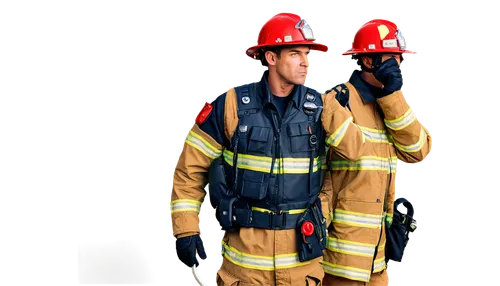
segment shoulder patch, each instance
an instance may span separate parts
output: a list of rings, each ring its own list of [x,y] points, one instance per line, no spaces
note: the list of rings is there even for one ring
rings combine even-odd
[[[200,112],[196,118],[196,123],[201,124],[205,121],[210,114],[213,108],[213,106],[207,102],[206,101],[205,105]]]

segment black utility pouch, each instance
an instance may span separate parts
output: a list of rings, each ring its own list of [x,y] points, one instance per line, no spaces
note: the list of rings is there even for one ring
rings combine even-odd
[[[238,199],[235,197],[231,198],[223,197],[219,205],[216,210],[216,217],[219,221],[219,223],[221,226],[223,230],[230,231],[235,231],[239,228],[233,222],[235,217],[234,214],[234,209],[235,203]]]
[[[394,203],[394,212],[391,226],[386,225],[386,232],[387,240],[385,250],[386,263],[404,263],[408,246],[408,242],[413,234],[418,230],[418,221],[415,217],[414,206],[404,197],[398,197]]]
[[[299,259],[302,262],[308,261],[323,255],[323,251],[326,247],[327,238],[326,237],[326,221],[322,215],[321,202],[318,197],[315,202],[308,208],[305,211],[299,219],[297,225],[297,240]]]
[[[216,209],[216,217],[223,230],[230,231],[235,231],[239,228],[233,224],[234,212],[234,208],[237,201],[237,197],[228,186],[226,173],[222,158],[217,158],[211,163],[209,170],[209,192],[211,205]]]

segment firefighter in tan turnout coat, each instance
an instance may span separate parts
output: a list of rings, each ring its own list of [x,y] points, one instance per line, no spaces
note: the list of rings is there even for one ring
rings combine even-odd
[[[419,119],[403,90],[405,82],[401,67],[406,55],[415,55],[416,51],[408,47],[406,38],[398,23],[390,18],[376,16],[369,19],[357,27],[352,36],[350,47],[342,52],[343,57],[351,57],[357,66],[347,81],[340,82],[332,86],[324,103],[327,107],[334,96],[350,114],[344,118],[335,117],[334,124],[338,120],[344,120],[339,129],[337,125],[332,125],[328,108],[323,114],[326,131],[329,136],[327,140],[331,146],[328,160],[333,192],[331,199],[332,211],[329,216],[328,239],[324,257],[323,267],[325,271],[324,285],[338,286],[349,285],[389,285],[390,281],[386,269],[384,250],[386,240],[385,225],[392,222],[393,206],[396,198],[400,162],[412,164],[420,164],[429,157],[433,149],[433,138],[428,128]],[[350,144],[341,145],[344,140],[348,140]]]

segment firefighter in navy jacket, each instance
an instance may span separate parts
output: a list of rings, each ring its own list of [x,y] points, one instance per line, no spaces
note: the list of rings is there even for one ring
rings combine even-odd
[[[324,274],[321,265],[323,250],[326,246],[326,225],[330,222],[331,200],[331,179],[323,174],[326,144],[342,151],[362,145],[362,135],[359,129],[354,125],[347,110],[332,96],[326,98],[314,90],[304,86],[308,65],[307,56],[310,50],[328,51],[326,46],[315,43],[312,31],[306,21],[294,14],[282,13],[270,19],[261,30],[257,45],[247,50],[247,55],[262,62],[268,69],[259,82],[232,88],[202,109],[186,139],[174,176],[174,183],[171,200],[172,222],[178,256],[188,266],[198,265],[196,253],[202,258],[206,258],[200,234],[198,213],[206,194],[204,188],[209,183],[210,200],[216,211],[216,216],[225,232],[222,244],[223,263],[217,274],[217,285],[283,285],[319,285]],[[321,122],[322,112],[329,114],[330,121],[326,124]]]

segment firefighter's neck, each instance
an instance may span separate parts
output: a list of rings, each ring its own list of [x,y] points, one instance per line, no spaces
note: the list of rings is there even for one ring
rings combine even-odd
[[[284,80],[275,70],[269,69],[268,81],[269,87],[273,95],[280,97],[285,97],[289,95],[292,91],[293,90],[295,85],[294,84]]]
[[[375,78],[375,76],[371,73],[366,71],[362,71],[361,76],[363,79],[365,81],[371,85],[372,85],[379,88],[383,88],[383,84]]]

